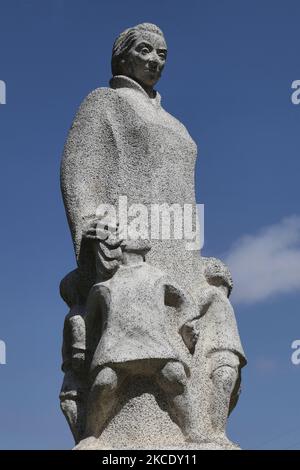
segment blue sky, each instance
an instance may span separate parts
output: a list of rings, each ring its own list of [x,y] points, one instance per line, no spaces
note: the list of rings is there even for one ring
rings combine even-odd
[[[240,401],[229,422],[229,435],[244,448],[300,448],[299,427],[299,367],[291,363],[291,342],[300,338],[300,284],[299,133],[300,107],[291,103],[291,82],[300,78],[298,52],[300,3],[292,0],[191,0],[176,2],[168,0],[144,2],[134,0],[106,2],[91,0],[0,0],[0,78],[7,84],[7,105],[0,105],[1,205],[1,260],[0,338],[7,343],[7,365],[0,365],[0,449],[60,449],[72,447],[72,438],[59,408],[58,397],[62,376],[60,369],[60,351],[63,320],[67,311],[58,294],[58,284],[63,275],[74,267],[74,256],[59,189],[59,166],[63,145],[75,111],[86,93],[99,86],[106,86],[110,77],[110,54],[114,39],[125,28],[145,21],[157,23],[164,31],[169,47],[168,63],[158,87],[164,107],[184,123],[200,149],[196,175],[197,201],[205,204],[205,243],[203,254],[227,259],[233,271],[236,285],[234,303],[241,335],[249,362],[243,377],[243,391]]]

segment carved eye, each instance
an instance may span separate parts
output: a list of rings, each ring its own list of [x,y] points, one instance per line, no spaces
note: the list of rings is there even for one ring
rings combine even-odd
[[[148,54],[150,52],[148,48],[144,47],[141,49],[141,54],[144,55]]]

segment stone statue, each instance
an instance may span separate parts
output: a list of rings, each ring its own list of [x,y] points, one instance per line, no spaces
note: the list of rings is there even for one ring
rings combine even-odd
[[[86,235],[92,236],[90,229],[97,220],[97,209],[100,204],[110,204],[116,206],[120,196],[126,195],[129,206],[135,203],[142,204],[150,210],[153,204],[171,204],[176,203],[182,207],[187,204],[195,205],[194,182],[194,170],[197,148],[185,127],[181,123],[162,108],[160,95],[153,88],[160,77],[166,61],[167,47],[163,34],[158,27],[146,23],[127,30],[118,37],[114,44],[112,58],[112,77],[109,88],[99,88],[90,93],[80,106],[70,130],[64,151],[61,168],[61,184],[63,197],[81,275],[87,291],[93,286],[94,278],[92,255]],[[152,248],[148,256],[148,262],[173,276],[183,288],[188,287],[198,292],[198,281],[202,274],[198,251],[186,251],[186,240],[172,238],[168,240],[154,239],[149,236]]]
[[[230,447],[230,442],[226,436],[225,430],[227,418],[237,403],[240,391],[241,377],[241,368],[246,365],[246,360],[238,332],[233,309],[228,299],[233,286],[231,275],[227,267],[219,260],[215,258],[203,258],[202,259],[206,282],[201,288],[202,298],[199,305],[197,315],[184,324],[183,328],[197,332],[197,341],[194,353],[192,368],[205,377],[209,378],[207,385],[203,390],[207,396],[203,396],[201,401],[200,416],[209,416],[209,422],[207,423],[199,418],[198,422],[203,424],[206,431],[201,431],[213,442]],[[199,388],[202,379],[195,373],[193,379],[195,389]],[[208,408],[204,411],[206,400]]]
[[[64,324],[62,355],[63,358],[62,369],[65,374],[62,388],[60,394],[61,408],[67,420],[76,443],[82,438],[85,427],[85,416],[87,385],[86,362],[86,344],[85,307],[78,290],[78,284],[80,280],[78,275],[78,271],[75,270],[62,280],[60,288],[61,296],[70,308],[70,312],[66,316]]]
[[[193,430],[193,410],[186,379],[190,374],[189,367],[184,356],[174,343],[172,328],[166,310],[166,305],[174,307],[181,322],[196,312],[193,301],[164,273],[145,262],[145,254],[151,249],[147,241],[132,240],[123,245],[124,253],[122,263],[111,278],[94,285],[89,294],[87,302],[87,338],[89,344],[96,344],[90,367],[91,387],[88,407],[86,436],[99,436],[117,403],[120,395],[119,390],[125,380],[139,375],[151,377],[166,394],[169,405],[169,412],[180,427],[186,437],[190,440]],[[96,330],[101,332],[95,342],[92,338]]]
[[[167,47],[162,31],[154,24],[144,23],[123,31],[113,45],[111,87],[95,89],[82,103],[71,127],[64,151],[61,169],[61,186],[78,266],[61,281],[61,294],[70,309],[65,321],[63,340],[63,369],[65,376],[60,396],[62,408],[79,449],[148,448],[236,448],[225,433],[227,417],[237,403],[241,379],[241,369],[246,363],[232,307],[228,299],[232,286],[230,272],[218,259],[201,257],[199,251],[188,249],[184,238],[174,237],[141,236],[131,237],[119,220],[113,220],[98,209],[118,206],[121,197],[126,196],[129,205],[145,208],[150,212],[154,205],[168,206],[175,204],[184,211],[187,206],[192,206],[193,230],[197,224],[194,190],[194,170],[197,148],[185,127],[162,108],[160,96],[154,87],[160,77],[166,61]]]

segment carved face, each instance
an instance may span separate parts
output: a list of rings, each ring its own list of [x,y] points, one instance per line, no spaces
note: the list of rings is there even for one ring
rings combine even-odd
[[[136,40],[127,54],[123,65],[124,69],[124,74],[136,80],[142,85],[149,87],[153,87],[160,77],[166,61],[167,51],[167,47],[164,38],[156,33],[146,32],[142,32]]]

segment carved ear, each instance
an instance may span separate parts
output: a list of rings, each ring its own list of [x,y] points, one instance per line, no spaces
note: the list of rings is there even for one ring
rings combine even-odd
[[[119,74],[124,74],[124,66],[126,62],[125,58],[122,58],[119,62]]]

